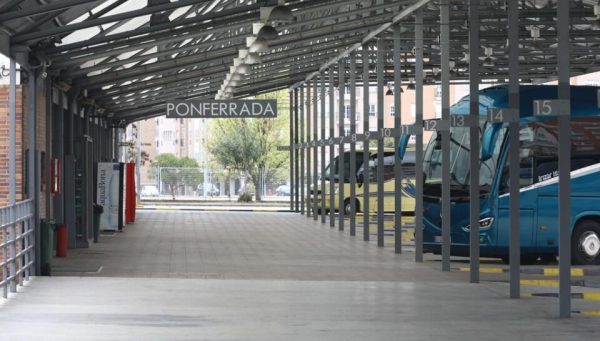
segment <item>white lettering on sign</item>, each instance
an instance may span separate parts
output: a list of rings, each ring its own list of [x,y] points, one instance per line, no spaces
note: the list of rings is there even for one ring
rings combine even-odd
[[[218,118],[222,117],[229,118],[235,117],[246,118],[250,117],[272,118],[277,117],[277,102],[274,100],[222,100],[218,101],[175,101],[166,103],[166,113],[168,118]]]
[[[559,171],[557,170],[555,170],[550,173],[538,176],[538,182],[546,181],[559,176]]]

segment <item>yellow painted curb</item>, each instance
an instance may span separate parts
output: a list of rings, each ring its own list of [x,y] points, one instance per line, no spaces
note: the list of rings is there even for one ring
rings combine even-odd
[[[600,310],[581,310],[583,311],[579,311],[579,312],[581,315],[592,316],[600,316]]]
[[[502,268],[486,267],[480,267],[480,273],[502,273],[504,272]],[[462,272],[470,272],[470,268],[464,267],[462,267],[458,269]]]
[[[522,279],[520,282],[521,285],[538,286],[558,286],[560,281],[556,280],[538,280],[526,279]]]
[[[543,271],[543,275],[546,276],[558,276],[559,274],[559,269],[557,268],[544,268]],[[583,277],[584,275],[584,270],[580,268],[572,268],[571,271],[571,276],[574,277]]]
[[[586,293],[583,293],[583,299],[586,300],[593,300],[595,301],[600,300],[600,292],[590,292]]]

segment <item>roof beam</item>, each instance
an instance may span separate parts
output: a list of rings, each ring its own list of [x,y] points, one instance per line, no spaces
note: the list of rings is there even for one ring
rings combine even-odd
[[[80,5],[88,3],[99,2],[99,0],[63,0],[59,1],[56,1],[48,4],[35,6],[29,6],[23,9],[5,12],[0,14],[0,22],[13,20],[26,17],[52,12],[58,11],[71,8]]]
[[[201,2],[206,2],[212,0],[180,0],[176,2],[172,2],[122,13],[102,17],[94,19],[45,30],[44,31],[28,33],[20,35],[18,34],[13,37],[11,41],[13,44],[17,44],[46,37],[72,32],[81,29],[88,28],[132,18],[159,12],[171,10],[181,7],[197,4]]]

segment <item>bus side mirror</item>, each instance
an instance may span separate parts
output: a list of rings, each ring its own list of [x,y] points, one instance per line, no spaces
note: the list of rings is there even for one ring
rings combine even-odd
[[[488,160],[492,157],[495,147],[497,140],[498,133],[502,127],[502,123],[494,123],[489,125],[484,132],[482,139],[481,160],[483,162]]]
[[[410,140],[410,135],[408,134],[402,134],[399,139],[398,148],[397,153],[398,151],[398,156],[400,160],[403,160],[405,155],[409,140]]]

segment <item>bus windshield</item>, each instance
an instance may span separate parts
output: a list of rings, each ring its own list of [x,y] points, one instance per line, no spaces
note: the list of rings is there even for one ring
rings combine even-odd
[[[470,166],[470,135],[468,127],[456,127],[450,129],[450,162],[451,196],[454,201],[468,200],[469,196]],[[441,196],[441,187],[442,165],[441,135],[438,131],[432,137],[425,151],[424,160],[424,187],[423,189],[424,197],[430,199],[439,199]],[[496,149],[492,158],[484,162],[480,163],[480,196],[484,197],[490,192],[496,169],[501,143],[496,143]],[[497,135],[501,141],[504,136],[504,129]],[[479,130],[480,137],[485,127],[482,123]]]

